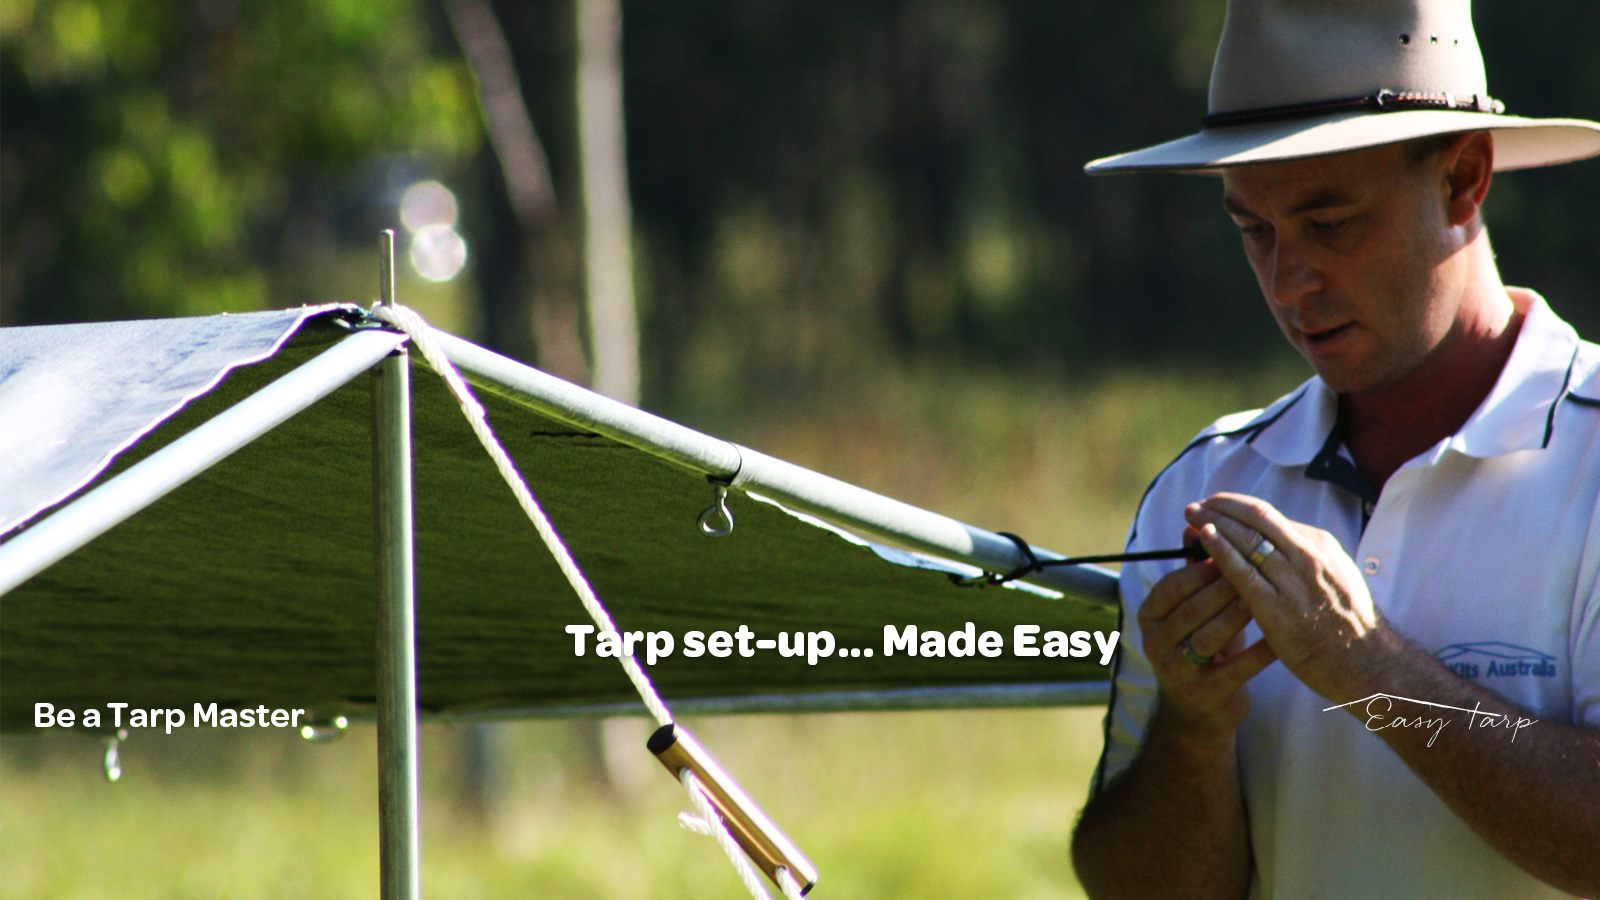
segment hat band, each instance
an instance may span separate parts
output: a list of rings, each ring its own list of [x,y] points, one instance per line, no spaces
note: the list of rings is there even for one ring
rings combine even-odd
[[[1432,94],[1381,89],[1367,95],[1349,98],[1209,114],[1202,119],[1202,128],[1247,124],[1363,110],[1382,112],[1423,109],[1461,110],[1493,114],[1504,114],[1505,104],[1486,95],[1473,95]]]

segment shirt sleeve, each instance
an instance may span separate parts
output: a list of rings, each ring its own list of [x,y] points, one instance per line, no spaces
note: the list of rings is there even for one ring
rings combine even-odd
[[[1112,694],[1105,722],[1105,744],[1090,793],[1097,793],[1128,769],[1140,753],[1159,693],[1152,667],[1144,652],[1137,612],[1153,584],[1185,563],[1180,559],[1125,564],[1119,577],[1121,635],[1113,665]],[[1199,498],[1197,479],[1176,462],[1154,480],[1138,510],[1127,546],[1129,552],[1181,547],[1184,527],[1183,506]],[[1180,457],[1179,463],[1192,461]]]
[[[1137,756],[1155,706],[1157,687],[1152,668],[1142,649],[1142,637],[1137,620],[1137,609],[1151,584],[1131,573],[1132,564],[1124,568],[1120,581],[1122,606],[1121,625],[1122,633],[1114,663],[1111,699],[1105,721],[1105,741],[1092,792],[1096,793],[1127,770]]]

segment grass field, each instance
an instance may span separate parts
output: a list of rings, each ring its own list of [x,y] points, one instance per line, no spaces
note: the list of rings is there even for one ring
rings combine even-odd
[[[244,738],[204,730],[138,738],[124,746],[124,778],[109,785],[100,772],[101,744],[80,737],[9,735],[0,740],[0,900],[371,898],[377,893],[376,777],[373,728],[359,723],[337,742],[311,745],[284,731]],[[1082,896],[1070,871],[1066,845],[1099,749],[1100,709],[691,718],[687,724],[813,859],[823,874],[814,898],[1068,898]],[[916,375],[888,377],[870,396],[701,425],[752,446],[977,524],[1011,530],[1066,553],[1117,549],[1144,484],[1200,426],[1226,411],[1267,403],[1301,377],[1286,368],[1247,378],[1123,373],[1070,391],[993,380]],[[602,722],[437,723],[424,726],[423,889],[428,898],[730,898],[746,896],[713,842],[677,828],[682,791],[642,748],[648,727],[642,719]]]
[[[688,722],[818,865],[824,879],[812,896],[838,898],[931,897],[1055,898],[1076,896],[1064,847],[1098,748],[1098,710],[1067,710],[727,718]],[[315,747],[283,734],[246,743],[213,741],[195,732],[131,742],[122,781],[108,785],[99,772],[99,746],[86,740],[7,741],[0,823],[0,895],[9,898],[348,898],[376,896],[376,781],[373,728],[359,725],[337,743]],[[603,745],[636,761],[613,766],[603,781],[582,762],[583,728],[564,722],[496,725],[493,738],[504,750],[490,803],[474,810],[446,775],[460,766],[460,727],[425,726],[424,887],[429,898],[734,898],[746,896],[713,842],[678,829],[674,816],[686,803],[678,786],[643,749],[644,720],[606,722]]]

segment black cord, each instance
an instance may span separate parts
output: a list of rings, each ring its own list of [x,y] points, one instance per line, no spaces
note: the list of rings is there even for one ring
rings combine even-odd
[[[991,583],[1000,584],[1017,579],[1038,570],[1042,567],[1042,563],[1033,552],[1028,541],[1016,534],[1008,532],[998,532],[999,535],[1008,539],[1017,547],[1027,561],[1023,566],[1004,576],[998,576],[1000,580],[986,579]]]
[[[1105,563],[1119,563],[1171,559],[1205,560],[1209,557],[1198,538],[1182,548],[1131,553],[1097,555],[1044,560],[1039,560],[1026,540],[1015,534],[1007,532],[997,532],[1013,543],[1027,560],[1025,564],[1006,574],[988,572],[971,578],[963,578],[954,574],[949,575],[952,582],[962,586],[989,585],[1002,585],[1050,567]]]
[[[1141,552],[1078,557],[1043,561],[1038,564],[1040,568],[1054,566],[1076,565],[1096,563],[1128,562],[1173,559],[1185,559],[1200,561],[1210,557],[1198,538],[1182,548]]]

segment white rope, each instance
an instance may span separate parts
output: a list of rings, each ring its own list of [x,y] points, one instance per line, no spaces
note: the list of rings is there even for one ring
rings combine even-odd
[[[372,311],[374,316],[407,334],[433,369],[445,379],[467,418],[472,429],[487,452],[588,613],[600,631],[618,632],[611,618],[487,422],[486,412],[455,367],[432,337],[431,328],[419,314],[405,306],[377,304]],[[635,657],[626,653],[619,655],[619,662],[650,713],[659,725],[672,724],[672,715]],[[616,645],[620,648],[626,644],[619,639]]]
[[[701,818],[686,811],[680,811],[678,818],[679,824],[683,829],[699,835],[709,837],[713,836],[715,827]]]
[[[778,873],[778,882],[786,900],[803,900],[802,887],[787,868],[779,868]]]
[[[693,771],[687,767],[680,771],[680,778],[699,816],[680,813],[679,821],[686,829],[714,838],[735,869],[741,881],[755,900],[771,900],[761,876],[737,842],[711,802],[705,789]],[[802,900],[800,885],[786,867],[777,869],[777,880],[786,900]]]
[[[616,626],[487,422],[486,412],[460,374],[431,336],[431,327],[414,311],[404,306],[377,304],[372,311],[373,316],[407,334],[434,370],[445,379],[480,441],[597,627],[602,631],[618,632]],[[685,767],[679,776],[700,816],[681,813],[678,821],[686,829],[715,838],[754,900],[771,900],[759,874],[737,843],[692,771]],[[624,653],[618,660],[657,723],[664,726],[673,722],[670,712],[635,657]],[[799,884],[786,868],[778,869],[778,884],[787,900],[802,900]]]
[[[710,825],[710,835],[721,848],[736,871],[741,881],[755,900],[770,900],[760,875],[739,846],[706,795],[705,790],[692,770],[686,767],[680,771],[680,779],[699,815],[700,822]]]

